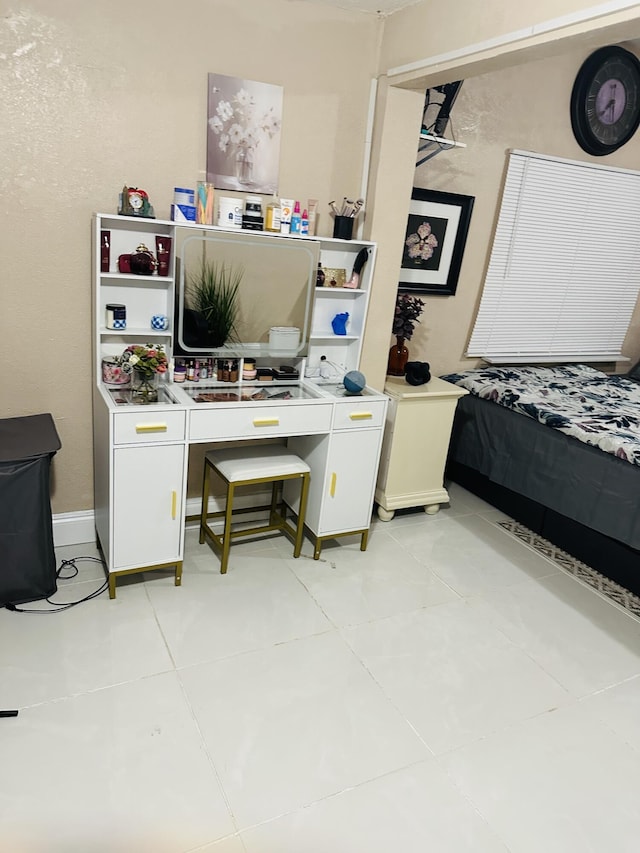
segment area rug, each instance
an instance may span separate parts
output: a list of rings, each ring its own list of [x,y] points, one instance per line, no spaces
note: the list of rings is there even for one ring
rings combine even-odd
[[[516,521],[509,520],[497,522],[499,526],[536,551],[551,560],[561,569],[601,594],[636,617],[640,619],[640,598],[590,567],[562,550]]]

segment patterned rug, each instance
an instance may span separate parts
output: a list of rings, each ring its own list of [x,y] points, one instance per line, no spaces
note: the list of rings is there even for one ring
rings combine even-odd
[[[636,617],[640,619],[640,598],[585,564],[560,549],[548,541],[517,522],[510,520],[497,522],[499,526],[539,553],[551,560],[564,571],[601,594]]]

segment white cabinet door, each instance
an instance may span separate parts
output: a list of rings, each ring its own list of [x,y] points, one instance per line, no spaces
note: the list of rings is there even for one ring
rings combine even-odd
[[[377,472],[381,438],[381,430],[350,430],[333,434],[327,465],[318,535],[323,536],[334,533],[366,529],[370,526],[373,495]]]
[[[113,560],[112,571],[119,571],[123,569],[164,564],[182,557],[183,514],[182,510],[185,448],[180,444],[174,445],[118,448],[114,450],[113,507]]]

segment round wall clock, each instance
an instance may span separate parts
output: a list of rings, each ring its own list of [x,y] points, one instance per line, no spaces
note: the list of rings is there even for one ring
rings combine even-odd
[[[598,156],[609,154],[625,144],[634,134],[640,123],[640,61],[634,54],[619,46],[612,45],[598,49],[585,60],[576,77],[571,96],[571,120],[573,132],[579,144],[587,153]]]

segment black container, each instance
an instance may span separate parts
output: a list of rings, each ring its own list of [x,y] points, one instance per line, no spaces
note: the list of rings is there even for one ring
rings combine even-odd
[[[348,240],[352,239],[354,217],[339,216],[335,216],[334,221],[333,237],[336,238]]]
[[[2,518],[0,529],[0,607],[7,603],[20,604],[47,598],[57,591],[56,570],[50,502],[50,460],[61,445],[51,414],[39,414],[0,420],[0,511]]]

